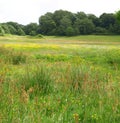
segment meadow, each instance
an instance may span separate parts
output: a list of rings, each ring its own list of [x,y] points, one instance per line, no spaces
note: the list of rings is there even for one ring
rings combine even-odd
[[[4,36],[0,36],[0,123],[119,123],[120,121],[120,36],[102,36],[98,35],[66,37],[48,36],[39,37],[6,35]]]

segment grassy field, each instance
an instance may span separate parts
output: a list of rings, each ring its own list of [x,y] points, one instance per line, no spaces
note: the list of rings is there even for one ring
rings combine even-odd
[[[42,38],[26,36],[27,37],[6,35],[0,37],[0,123],[119,123],[120,121],[120,36],[85,36],[65,37],[45,36]]]

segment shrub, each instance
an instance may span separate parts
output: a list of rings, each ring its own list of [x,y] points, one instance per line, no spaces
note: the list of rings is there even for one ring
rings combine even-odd
[[[66,36],[71,36],[75,35],[75,32],[73,28],[72,27],[68,27],[66,30]]]
[[[95,30],[95,34],[99,35],[102,34],[107,34],[107,30],[104,28],[100,27],[96,27]]]
[[[35,36],[39,38],[43,38],[45,37],[41,34],[37,34],[39,35],[37,35]]]
[[[36,36],[36,32],[35,31],[31,31],[29,35],[32,36]]]

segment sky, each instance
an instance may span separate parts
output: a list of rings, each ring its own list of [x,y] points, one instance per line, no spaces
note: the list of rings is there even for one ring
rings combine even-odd
[[[13,22],[17,22],[24,25],[28,24],[32,22],[34,22],[38,23],[38,20],[41,15],[43,15],[48,12],[53,12],[56,10],[61,10],[59,9],[65,10],[72,11],[70,12],[76,13],[81,11],[86,13],[87,14],[93,14],[99,17],[102,13],[114,13],[119,10],[120,10],[120,0],[0,0],[0,23],[4,22],[13,21]]]

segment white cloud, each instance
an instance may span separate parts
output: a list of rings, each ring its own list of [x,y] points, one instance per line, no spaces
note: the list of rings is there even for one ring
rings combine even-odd
[[[53,12],[56,10],[62,9],[67,10],[73,12],[83,11],[86,13],[92,13],[98,16],[103,13],[105,12],[108,13],[113,13],[118,10],[120,9],[119,4],[120,6],[120,0],[84,0],[0,0],[0,22],[13,21],[24,24],[27,24],[31,22],[38,22],[38,19],[39,17],[47,12]]]

